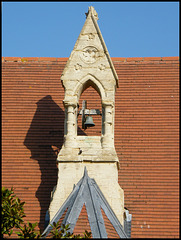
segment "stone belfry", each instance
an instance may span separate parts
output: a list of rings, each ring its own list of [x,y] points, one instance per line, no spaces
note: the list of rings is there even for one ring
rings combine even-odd
[[[52,200],[49,208],[50,222],[56,220],[62,210],[69,200],[70,196],[75,195],[73,192],[74,187],[88,189],[93,178],[95,182],[98,190],[93,190],[88,193],[98,199],[104,196],[106,203],[104,206],[109,206],[111,210],[106,211],[111,212],[109,216],[114,213],[116,223],[112,220],[114,225],[124,225],[124,217],[125,213],[124,204],[124,192],[118,183],[118,177],[119,161],[115,150],[114,141],[114,125],[115,103],[115,92],[118,85],[118,78],[104,41],[97,23],[98,17],[97,13],[91,5],[86,14],[86,19],[85,23],[68,60],[61,77],[61,80],[65,90],[65,96],[63,101],[65,110],[64,137],[64,143],[57,157],[58,167],[58,178],[57,185],[52,195]],[[84,90],[91,86],[100,94],[102,109],[102,127],[101,136],[77,136],[77,123],[79,99]],[[106,237],[105,229],[100,235],[96,235],[98,230],[94,230],[94,226],[90,222],[91,229],[93,233],[93,237]],[[90,208],[90,203],[88,198],[88,194],[84,193],[84,201],[87,209]],[[72,230],[76,223],[75,219],[71,221],[67,214],[66,223],[72,224]],[[98,214],[99,210],[95,212],[95,219],[102,219],[101,213]],[[120,236],[125,237],[124,230],[121,230]],[[94,217],[90,215],[89,222],[93,221]],[[98,223],[103,220],[94,220]],[[80,182],[83,175],[85,177]],[[93,204],[96,204],[93,198]],[[100,205],[102,200],[98,201]]]

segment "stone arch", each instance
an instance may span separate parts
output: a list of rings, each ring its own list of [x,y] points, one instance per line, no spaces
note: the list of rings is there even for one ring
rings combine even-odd
[[[79,99],[82,93],[90,86],[91,86],[97,91],[100,96],[102,101],[106,100],[106,93],[102,85],[99,80],[94,77],[93,75],[89,74],[85,76],[77,83],[77,84],[74,90],[73,95],[76,96],[77,96],[77,102],[79,102]]]

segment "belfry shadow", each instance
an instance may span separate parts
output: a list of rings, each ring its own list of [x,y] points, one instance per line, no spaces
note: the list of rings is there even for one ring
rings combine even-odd
[[[64,136],[64,111],[55,103],[50,95],[48,95],[36,102],[37,108],[28,131],[26,137],[24,141],[24,145],[31,151],[31,155],[30,159],[37,160],[39,164],[41,173],[41,182],[35,194],[39,201],[41,210],[40,211],[40,218],[39,227],[42,231],[44,230],[45,216],[46,212],[49,207],[51,196],[51,192],[53,188],[57,183],[57,179],[58,171],[56,164],[57,155],[63,144]],[[87,135],[80,129],[77,131],[83,135]]]

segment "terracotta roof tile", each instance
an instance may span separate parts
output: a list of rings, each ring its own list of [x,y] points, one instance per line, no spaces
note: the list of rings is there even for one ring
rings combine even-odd
[[[158,58],[145,58],[141,61],[127,61],[127,58],[112,58],[119,80],[119,87],[116,91],[115,98],[115,146],[120,162],[120,169],[118,173],[119,184],[124,190],[125,205],[132,215],[132,238],[179,238],[179,232],[179,57],[162,57]],[[9,188],[15,187],[15,192],[20,199],[26,202],[25,206],[26,220],[33,222],[39,222],[39,226],[43,231],[45,214],[50,202],[50,194],[57,181],[56,154],[54,150],[62,147],[64,135],[64,108],[63,104],[64,90],[59,79],[68,58],[57,58],[57,61],[41,61],[37,58],[2,57],[2,92],[1,96],[2,102],[2,185]],[[100,106],[100,99],[97,93],[88,88],[83,94],[87,101],[93,106]],[[101,121],[95,119],[96,126],[85,134],[100,134]],[[23,58],[29,60],[23,62]]]

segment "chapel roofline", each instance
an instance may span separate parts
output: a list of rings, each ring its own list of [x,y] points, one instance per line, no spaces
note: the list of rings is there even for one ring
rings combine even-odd
[[[170,57],[111,57],[111,60],[114,62],[122,62],[126,63],[135,62],[139,63],[140,62],[153,62],[157,61],[161,62],[166,61],[180,61],[179,56],[172,56]],[[1,62],[20,62],[24,63],[29,62],[66,62],[70,58],[68,57],[57,57],[59,58],[53,57],[2,57],[1,60]]]

